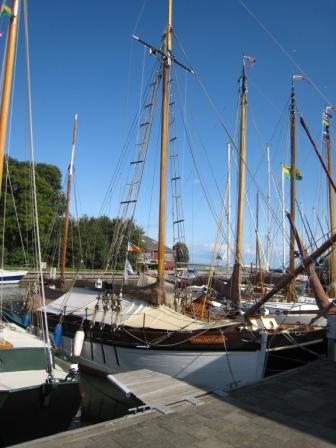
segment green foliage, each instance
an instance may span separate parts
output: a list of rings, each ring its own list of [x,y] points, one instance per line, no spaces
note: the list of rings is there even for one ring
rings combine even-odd
[[[124,265],[127,252],[127,246],[128,240],[141,247],[143,230],[130,221],[123,221],[117,218],[111,219],[105,215],[97,218],[84,216],[77,221],[71,217],[69,223],[66,267],[74,269],[105,269],[108,265],[109,271],[113,268],[122,269]],[[27,264],[32,267],[36,265],[35,249],[36,243],[34,228],[31,180],[31,166],[29,162],[20,162],[10,158],[8,162],[10,177],[6,187],[4,178],[0,203],[1,211],[0,222],[1,230],[5,225],[4,242],[4,261],[6,265],[21,266]],[[40,236],[42,251],[42,259],[50,266],[59,267],[63,238],[65,199],[61,184],[61,171],[55,166],[41,163],[35,165],[35,173]],[[135,266],[138,254],[127,254],[131,264]],[[19,226],[27,259],[25,259],[20,236]],[[16,219],[15,206],[18,214]]]
[[[11,265],[21,266],[27,264],[33,266],[35,258],[34,254],[36,243],[34,228],[33,209],[32,180],[32,168],[30,162],[21,162],[9,157],[8,162],[8,168],[9,176],[4,172],[0,205],[1,214],[0,219],[1,237],[4,228],[4,264]],[[39,222],[41,243],[43,244],[48,230],[56,210],[64,207],[64,196],[62,192],[61,181],[61,172],[56,166],[43,164],[35,164],[35,173]],[[22,240],[21,241],[19,228],[21,230]],[[26,253],[26,259],[24,255],[24,250]]]
[[[174,252],[174,257],[175,261],[177,264],[188,263],[189,261],[189,252],[188,248],[186,244],[181,242],[179,242],[175,244],[173,248]]]
[[[127,252],[128,241],[132,241],[135,244],[141,247],[142,241],[143,230],[137,226],[131,221],[123,221],[118,218],[111,219],[106,216],[96,218],[84,216],[75,222],[72,218],[70,222],[71,228],[70,237],[67,248],[67,266],[76,269],[106,269],[110,270],[117,269],[123,269]],[[137,254],[128,254],[128,259],[134,267],[137,261]],[[117,233],[120,238],[115,238]]]

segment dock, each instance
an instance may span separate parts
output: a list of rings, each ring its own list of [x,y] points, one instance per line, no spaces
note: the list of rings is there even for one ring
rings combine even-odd
[[[146,410],[155,409],[165,414],[173,412],[171,406],[178,403],[187,402],[197,405],[202,403],[199,398],[208,394],[204,389],[190,385],[185,382],[161,373],[143,369],[135,371],[127,372],[108,376],[111,382],[118,387],[120,391],[124,391],[125,395],[132,396],[141,402],[139,410]],[[132,408],[129,412],[137,412],[138,408]]]
[[[132,393],[138,394],[153,407],[147,408],[119,419],[81,428],[16,446],[22,448],[60,448],[68,445],[74,448],[104,447],[115,448],[178,448],[203,448],[264,447],[309,448],[336,447],[336,414],[335,410],[336,398],[336,363],[324,360],[320,360],[303,367],[268,378],[258,383],[227,393],[205,393],[198,395],[197,389],[186,389],[178,395],[182,398],[187,391],[187,398],[194,395],[197,400],[179,399],[170,405],[162,399],[166,406],[161,411],[154,399],[150,402],[149,390],[141,390],[131,374],[126,382],[125,377],[119,377]]]

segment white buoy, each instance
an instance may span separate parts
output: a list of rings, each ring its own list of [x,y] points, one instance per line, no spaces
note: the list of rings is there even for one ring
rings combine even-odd
[[[73,354],[75,357],[79,357],[81,354],[83,346],[85,335],[84,331],[82,330],[77,330],[75,334],[74,340],[73,353]]]
[[[131,393],[127,386],[121,382],[111,374],[109,374],[108,376],[107,374],[107,379],[114,385],[118,387],[125,395],[128,399],[131,395]]]

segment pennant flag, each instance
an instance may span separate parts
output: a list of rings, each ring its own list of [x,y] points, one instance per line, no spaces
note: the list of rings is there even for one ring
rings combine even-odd
[[[295,174],[296,181],[297,180],[302,180],[303,178],[301,171],[298,169],[296,169]]]
[[[12,16],[13,12],[12,14],[12,9],[8,6],[4,4],[1,6],[0,15],[1,16]]]
[[[293,80],[305,80],[304,76],[300,75],[293,75]]]
[[[323,112],[322,117],[322,124],[325,126],[329,126],[330,122],[330,118],[332,118],[331,114],[327,113],[328,112]]]
[[[136,253],[140,253],[141,251],[140,247],[139,247],[134,244],[130,242],[128,242],[128,252]]]
[[[247,55],[245,55],[243,56],[245,60],[249,61],[249,68],[251,68],[255,65],[256,61],[256,58],[253,56]]]
[[[291,168],[287,166],[283,166],[282,170],[283,174],[286,179],[290,179],[291,175]],[[301,171],[298,169],[296,169],[295,174],[295,179],[298,180],[302,180],[303,178]]]
[[[283,174],[286,179],[290,179],[291,174],[291,170],[290,167],[284,166],[283,165],[282,170]]]

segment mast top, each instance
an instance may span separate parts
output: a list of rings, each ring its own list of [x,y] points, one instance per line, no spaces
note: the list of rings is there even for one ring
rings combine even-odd
[[[166,49],[168,53],[171,53],[172,49],[172,40],[171,35],[172,37],[172,1],[174,0],[168,0],[168,19],[167,28],[166,43],[167,47]]]
[[[291,89],[291,101],[290,112],[291,116],[295,116],[295,87],[294,83],[295,77],[293,74],[292,78]]]
[[[241,86],[242,92],[241,90],[242,95],[245,95],[247,92],[247,78],[246,61],[246,56],[244,53],[243,58],[242,71],[241,80],[242,84]]]

